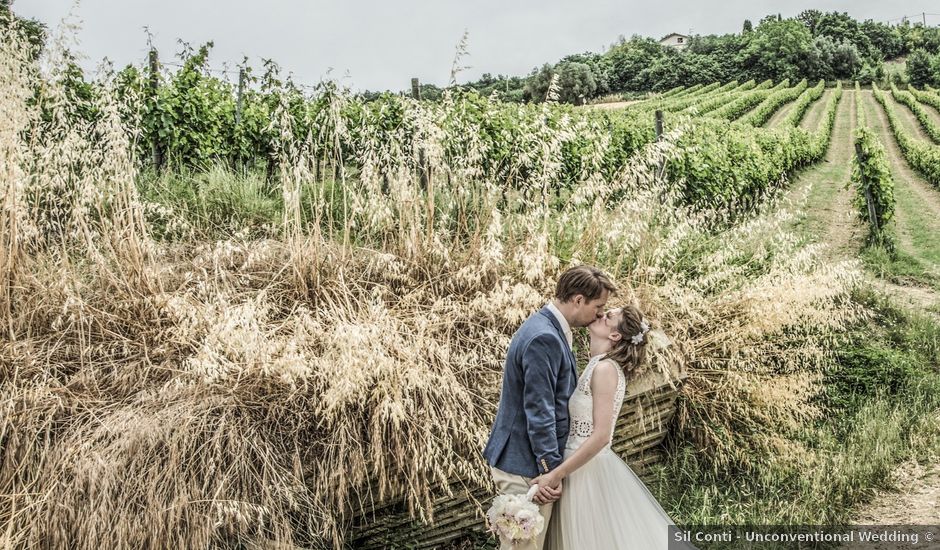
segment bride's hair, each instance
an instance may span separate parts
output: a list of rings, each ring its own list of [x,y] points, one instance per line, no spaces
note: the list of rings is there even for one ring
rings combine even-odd
[[[605,359],[611,359],[621,367],[625,375],[629,378],[646,359],[646,347],[650,328],[641,311],[633,305],[626,305],[621,310],[621,319],[616,330],[621,334],[622,338],[614,344],[613,348],[605,355]]]

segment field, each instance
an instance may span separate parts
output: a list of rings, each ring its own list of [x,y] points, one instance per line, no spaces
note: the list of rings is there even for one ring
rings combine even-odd
[[[203,71],[207,50],[196,51],[181,68],[152,80],[143,69],[124,70],[88,84],[71,80],[65,51],[53,44],[39,61],[6,29],[0,48],[0,172],[3,207],[0,217],[0,516],[0,547],[133,548],[137,547],[357,547],[356,519],[396,508],[430,531],[435,521],[434,499],[459,480],[457,498],[491,486],[481,452],[498,402],[502,355],[516,326],[548,298],[559,270],[578,263],[596,264],[617,279],[621,302],[636,301],[673,343],[653,354],[650,368],[663,374],[676,364],[688,371],[659,461],[649,469],[650,488],[678,523],[824,524],[889,519],[876,507],[899,465],[935,483],[940,427],[940,97],[937,91],[805,82],[734,82],[682,88],[614,108],[508,103],[451,89],[436,103],[388,94],[368,103],[333,84],[301,91],[271,72],[243,91]],[[478,516],[447,546],[493,547]],[[910,507],[905,522],[937,522],[936,509]],[[656,134],[655,112],[663,112],[664,132]]]

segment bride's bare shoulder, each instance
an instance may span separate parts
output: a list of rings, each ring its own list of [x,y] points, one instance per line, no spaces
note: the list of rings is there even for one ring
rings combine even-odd
[[[610,359],[601,359],[594,368],[591,384],[593,388],[597,385],[606,386],[610,383],[617,384],[619,373],[620,368],[617,363]]]

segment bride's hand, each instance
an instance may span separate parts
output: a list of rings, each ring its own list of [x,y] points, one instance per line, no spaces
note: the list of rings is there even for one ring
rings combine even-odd
[[[534,499],[539,504],[544,504],[557,501],[561,496],[562,492],[561,477],[556,470],[542,475],[535,478],[530,481],[530,485],[539,484],[539,489]]]

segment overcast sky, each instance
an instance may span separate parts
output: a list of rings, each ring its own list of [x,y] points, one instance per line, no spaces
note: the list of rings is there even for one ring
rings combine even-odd
[[[330,77],[342,80],[355,90],[406,89],[415,75],[423,82],[446,85],[457,44],[465,29],[469,32],[469,54],[461,64],[473,67],[460,73],[459,82],[477,79],[482,73],[521,75],[546,62],[553,62],[568,54],[589,51],[601,52],[621,35],[638,34],[658,38],[670,32],[712,34],[739,32],[744,18],[756,22],[769,13],[793,16],[803,10],[846,11],[857,19],[896,20],[906,15],[921,19],[921,12],[940,13],[935,0],[776,1],[760,0],[666,0],[644,1],[584,0],[563,2],[555,0],[330,0],[225,0],[83,0],[74,8],[82,27],[78,37],[86,68],[93,68],[106,56],[119,67],[129,63],[143,64],[147,50],[144,26],[150,27],[162,61],[174,61],[180,38],[194,46],[210,40],[215,42],[209,59],[212,68],[233,67],[247,54],[253,66],[260,67],[260,58],[273,58],[300,83],[311,84]],[[13,10],[21,16],[38,19],[54,29],[76,4],[70,0],[14,0]],[[940,15],[926,15],[928,25],[940,25]]]

